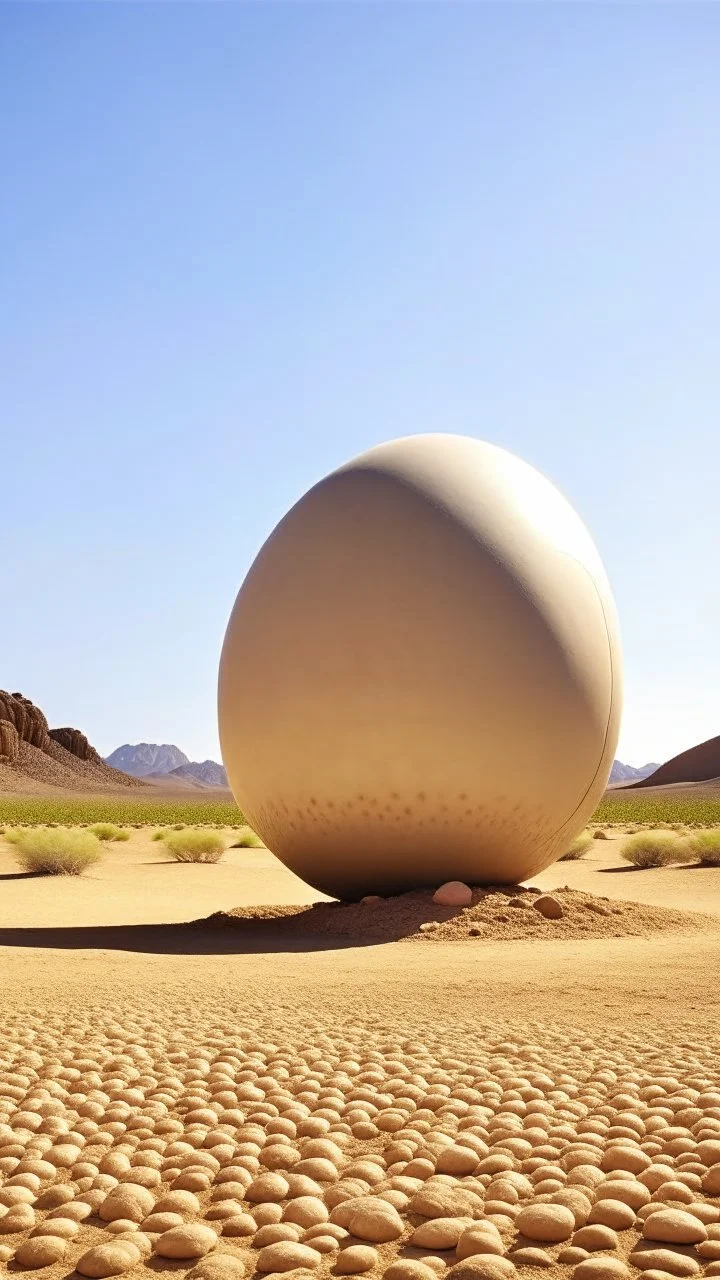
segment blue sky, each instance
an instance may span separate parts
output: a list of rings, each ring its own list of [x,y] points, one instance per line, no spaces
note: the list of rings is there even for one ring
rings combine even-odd
[[[627,693],[620,756],[631,763],[660,759],[720,731],[718,549],[720,545],[720,221],[720,7],[710,4],[71,4],[2,6],[0,52],[3,283],[0,313],[3,346],[0,682],[37,700],[55,724],[78,725],[104,753],[127,740],[173,741],[194,758],[216,755],[215,688],[218,651],[235,593],[260,544],[290,504],[326,471],[382,439],[417,431],[462,431],[510,448],[544,471],[575,504],[596,539],[615,590],[623,632]]]

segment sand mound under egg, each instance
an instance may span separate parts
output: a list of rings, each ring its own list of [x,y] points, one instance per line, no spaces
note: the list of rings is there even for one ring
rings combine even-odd
[[[430,891],[415,891],[388,898],[372,898],[357,902],[320,902],[307,906],[271,906],[241,907],[213,915],[203,923],[224,924],[258,938],[274,933],[303,936],[333,935],[377,942],[401,939],[454,941],[467,939],[516,940],[543,938],[575,939],[580,938],[645,936],[660,932],[705,932],[716,928],[716,922],[702,915],[622,900],[615,901],[566,887],[547,894],[533,887],[511,886],[472,890],[472,904],[464,908],[436,904]]]
[[[541,1269],[575,1280],[624,1280],[650,1270],[652,1279],[720,1274],[720,1036],[709,1026],[676,1034],[608,1027],[596,1035],[550,1022],[455,1020],[449,1028],[400,1013],[346,1015],[339,1023],[320,1013],[223,994],[201,1006],[139,998],[114,1012],[103,1006],[5,1013],[0,1053],[0,1269],[48,1277],[180,1274],[198,1280],[229,1280],[291,1272],[295,1278],[365,1274],[393,1280],[502,1280]]]

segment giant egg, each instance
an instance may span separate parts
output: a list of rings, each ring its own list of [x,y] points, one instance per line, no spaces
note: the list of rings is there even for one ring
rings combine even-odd
[[[538,873],[561,855],[592,814],[606,786],[617,743],[622,697],[621,660],[615,607],[602,562],[582,521],[559,491],[531,466],[495,445],[456,435],[429,434],[400,438],[373,448],[319,481],[292,507],[261,548],[238,594],[227,628],[218,676],[221,750],[233,793],[247,820],[284,864],[311,885],[330,895],[352,900],[369,893],[385,895],[457,879],[475,885],[519,882]]]

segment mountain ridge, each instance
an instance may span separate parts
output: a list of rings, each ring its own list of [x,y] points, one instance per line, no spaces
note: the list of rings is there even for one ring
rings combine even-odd
[[[225,769],[221,764],[209,759],[200,762],[192,761],[174,744],[143,743],[133,744],[126,743],[116,749],[105,759],[105,763],[134,777],[151,778],[156,781],[161,778],[193,780],[206,786],[227,788],[228,784]]]
[[[633,783],[639,780],[643,780],[660,767],[657,762],[649,763],[639,767],[630,766],[617,759],[614,760],[609,779],[610,783],[622,782]]]

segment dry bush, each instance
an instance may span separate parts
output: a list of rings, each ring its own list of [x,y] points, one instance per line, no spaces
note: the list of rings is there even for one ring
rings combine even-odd
[[[598,829],[594,832],[593,837],[596,840],[605,840],[609,839],[607,832],[603,829]]]
[[[689,843],[700,864],[706,866],[720,866],[720,829],[699,831],[692,836]]]
[[[165,839],[168,833],[163,829],[161,829],[154,832],[151,838],[154,841],[161,841]]]
[[[626,839],[621,850],[623,858],[638,868],[655,868],[670,864],[693,861],[693,850],[689,842],[671,832],[654,830],[635,834]]]
[[[34,873],[78,875],[99,860],[102,856],[100,843],[92,833],[84,831],[70,831],[63,828],[50,829],[30,829],[19,832],[14,840],[17,859],[25,871]]]
[[[593,838],[589,832],[583,831],[575,838],[565,853],[560,857],[559,861],[574,860],[579,860],[588,852],[591,846]]]
[[[233,848],[265,848],[264,844],[260,837],[249,827],[246,826],[240,829],[236,839],[230,847]]]
[[[93,835],[100,841],[121,841],[130,839],[129,833],[124,831],[113,824],[105,823],[98,823],[89,828]]]
[[[168,833],[165,837],[164,843],[170,854],[176,861],[182,862],[205,863],[216,863],[222,858],[225,848],[225,841],[221,836],[212,831],[188,828],[177,832],[173,831]]]

